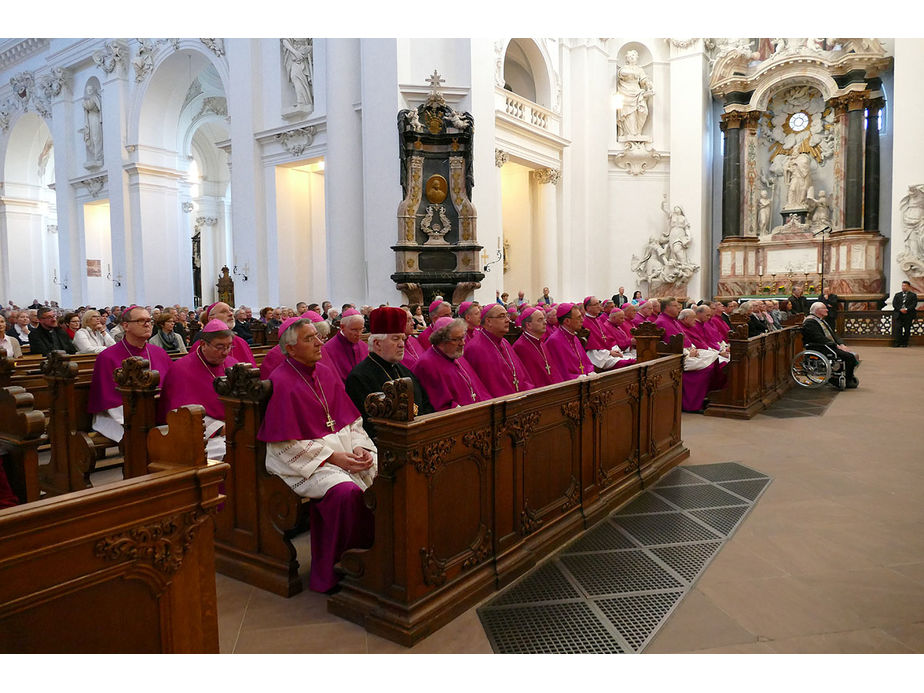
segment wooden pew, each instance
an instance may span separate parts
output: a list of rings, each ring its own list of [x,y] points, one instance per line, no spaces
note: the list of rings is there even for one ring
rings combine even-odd
[[[236,364],[228,375],[215,380],[215,388],[225,406],[226,460],[232,467],[225,486],[229,501],[216,519],[216,565],[218,572],[286,597],[302,592],[295,550],[290,540],[302,523],[305,502],[278,477],[267,472],[265,466],[265,444],[256,438],[272,388],[270,381],[260,381],[258,369],[246,364]]]
[[[370,549],[348,551],[341,559],[342,589],[328,600],[328,611],[363,625],[369,631],[409,647],[497,589],[508,584],[570,538],[608,514],[689,455],[680,438],[682,355],[669,355],[628,367],[453,410],[400,421],[393,418],[408,418],[407,403],[412,398],[409,380],[401,386],[389,382],[382,398],[366,400],[378,431],[379,476],[364,497],[375,513],[375,543]]]
[[[37,501],[41,495],[38,473],[38,448],[43,440],[45,429],[45,418],[42,412],[33,409],[34,397],[20,387],[12,386],[0,388],[0,450],[6,457],[4,468],[7,478],[13,491],[22,503]]]
[[[770,332],[748,338],[747,315],[731,315],[732,328],[729,332],[730,360],[726,366],[727,382],[723,389],[709,393],[705,415],[744,419],[749,419],[764,410],[783,395],[793,384],[790,372],[790,365],[795,354],[802,350],[801,333],[798,326],[788,326],[778,331]]]
[[[14,653],[218,653],[218,632],[212,518],[223,498],[218,488],[228,469],[225,463],[206,463],[203,446],[188,443],[203,436],[202,407],[188,407],[171,414],[168,434],[161,429],[150,431],[152,467],[161,469],[143,476],[43,500],[0,511],[0,652]]]

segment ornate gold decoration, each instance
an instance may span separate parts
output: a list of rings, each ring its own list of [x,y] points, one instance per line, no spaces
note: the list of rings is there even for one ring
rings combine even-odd
[[[383,391],[371,393],[366,397],[365,404],[366,412],[369,417],[389,419],[395,421],[413,421],[415,412],[413,383],[410,378],[405,377],[394,380],[386,381],[383,385]]]
[[[465,433],[462,439],[464,445],[479,451],[484,458],[489,459],[492,451],[491,432],[489,428],[485,428]]]
[[[136,390],[152,390],[157,388],[160,378],[159,372],[151,370],[149,361],[139,356],[133,356],[123,360],[122,365],[113,372],[113,378],[116,384],[120,388]]]
[[[406,265],[408,269],[413,269],[416,263],[414,258],[408,258],[406,262]],[[412,238],[408,240],[413,240],[413,235],[412,233]]]
[[[179,514],[99,540],[95,545],[94,554],[97,558],[113,561],[143,561],[152,565],[155,569],[168,576],[177,572],[200,527],[208,519],[210,512],[199,509],[190,512]]]
[[[426,585],[438,587],[443,585],[446,580],[446,575],[445,571],[446,565],[446,561],[436,558],[434,549],[421,548],[420,552],[423,580]]]
[[[471,546],[472,555],[467,558],[462,564],[462,570],[470,569],[487,558],[490,554],[492,550],[492,540],[493,536],[491,531],[482,524],[479,536],[474,545]]]
[[[428,201],[434,204],[441,204],[445,199],[448,192],[448,184],[445,178],[438,174],[433,174],[427,180],[425,190],[426,197]]]

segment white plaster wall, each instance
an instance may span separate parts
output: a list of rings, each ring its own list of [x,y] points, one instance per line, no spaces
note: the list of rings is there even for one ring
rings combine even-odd
[[[90,260],[100,260],[101,272],[101,277],[88,277],[85,263],[83,270],[87,288],[86,301],[87,305],[102,306],[111,305],[113,296],[112,281],[106,277],[107,271],[111,272],[112,257],[111,248],[110,217],[110,206],[107,200],[83,205],[86,247],[85,252],[86,258]]]
[[[530,169],[509,161],[501,170],[501,183],[503,204],[502,215],[502,226],[505,238],[510,244],[510,271],[503,272],[503,260],[492,265],[490,273],[502,273],[504,289],[510,294],[512,300],[516,297],[517,291],[524,290],[527,296],[537,296],[541,291],[536,292],[533,271],[535,246],[534,241],[535,230],[533,220]],[[487,249],[492,261],[496,256],[496,245]]]
[[[317,176],[307,171],[277,166],[275,170],[278,252],[279,264],[277,281],[280,302],[293,307],[300,300],[310,301],[315,283],[312,270],[313,245],[312,222],[312,182]]]
[[[908,279],[895,258],[904,250],[904,232],[901,220],[901,201],[908,193],[909,186],[924,184],[924,169],[921,164],[924,154],[924,120],[920,117],[924,109],[924,92],[921,88],[920,79],[921,69],[924,64],[924,42],[919,39],[895,39],[894,62],[894,98],[892,107],[893,145],[890,236],[892,240],[889,245],[890,271],[889,294],[893,295],[901,289],[901,281]],[[888,169],[882,168],[883,177],[888,175]],[[880,225],[885,227],[888,221],[883,218]]]

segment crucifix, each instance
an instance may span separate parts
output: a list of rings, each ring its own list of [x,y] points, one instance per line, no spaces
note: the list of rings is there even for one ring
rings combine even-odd
[[[438,73],[435,68],[433,74],[425,80],[430,84],[431,88],[431,93],[436,93],[440,85],[445,82]]]

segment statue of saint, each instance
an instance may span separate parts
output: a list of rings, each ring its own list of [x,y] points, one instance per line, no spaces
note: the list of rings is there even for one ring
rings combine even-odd
[[[626,53],[626,65],[620,68],[617,73],[618,81],[617,89],[622,98],[622,105],[618,112],[617,123],[619,130],[619,135],[630,139],[642,136],[642,131],[649,114],[649,109],[647,101],[654,93],[653,86],[643,69],[637,65],[638,57],[638,51],[631,50]]]
[[[313,73],[312,58],[312,39],[281,38],[283,49],[286,69],[288,78],[294,89],[296,98],[295,107],[309,107],[313,105],[312,88]]]
[[[785,174],[787,189],[787,201],[785,209],[800,209],[804,207],[811,188],[811,164],[809,155],[804,152],[790,158],[786,165]]]
[[[82,106],[85,112],[85,126],[83,133],[87,154],[87,162],[86,167],[93,168],[100,166],[103,161],[101,97],[92,83],[86,86],[85,95],[82,102]]]
[[[226,265],[221,268],[222,273],[217,282],[218,295],[219,301],[226,303],[231,306],[235,305],[234,300],[234,282],[229,273],[229,269]]]
[[[811,217],[812,224],[824,225],[830,223],[830,205],[825,191],[821,190],[817,199],[806,198],[813,210]]]
[[[769,226],[770,224],[771,201],[766,190],[762,188],[758,202],[758,235],[764,235],[769,234],[770,230]]]
[[[688,264],[686,250],[689,246],[691,241],[690,230],[690,225],[681,207],[676,206],[669,212],[666,196],[662,201],[662,209],[668,218],[669,247],[670,257],[678,266],[682,267]]]

